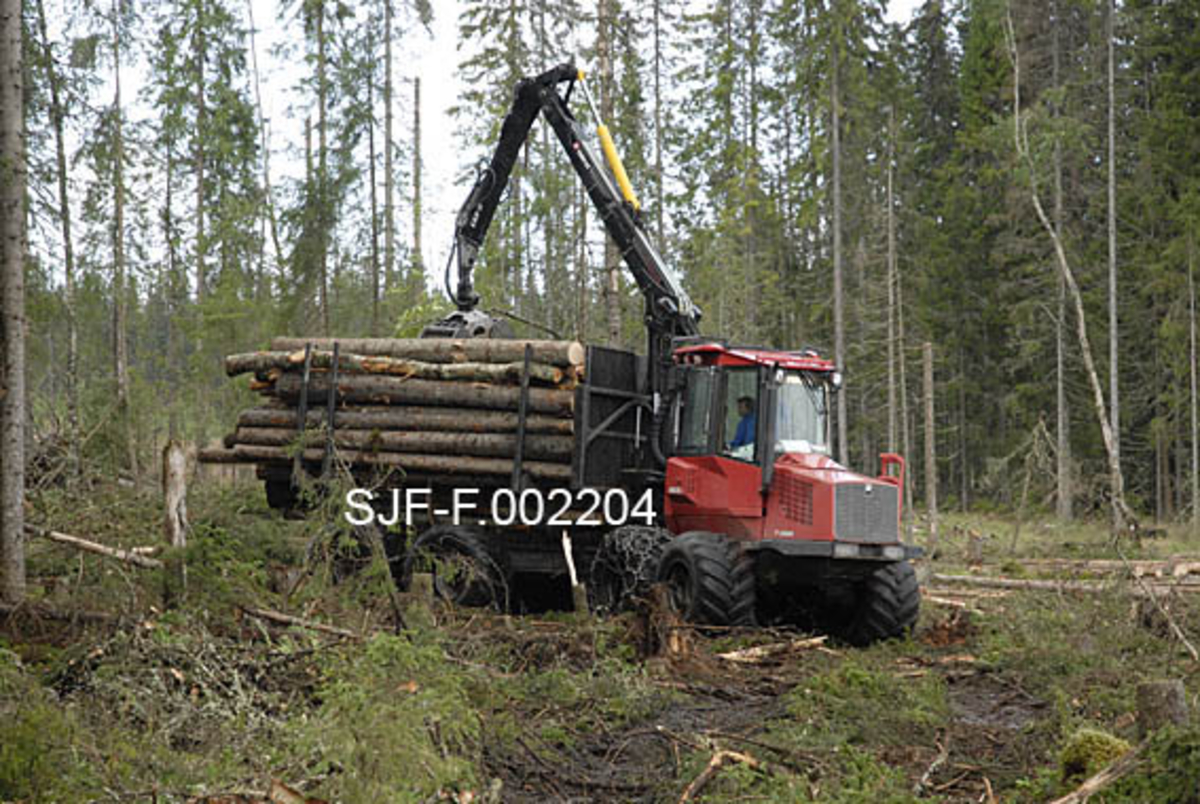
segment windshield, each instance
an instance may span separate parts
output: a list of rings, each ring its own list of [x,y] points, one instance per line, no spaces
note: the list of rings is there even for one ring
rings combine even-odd
[[[822,376],[808,372],[784,371],[779,385],[776,430],[777,452],[781,454],[791,452],[829,454],[827,437],[828,397],[827,386]]]

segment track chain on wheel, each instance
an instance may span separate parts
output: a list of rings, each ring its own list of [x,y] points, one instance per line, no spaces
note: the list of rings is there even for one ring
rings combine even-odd
[[[645,596],[652,585],[656,582],[659,562],[664,548],[672,538],[671,533],[663,528],[644,526],[621,526],[605,534],[589,571],[589,586],[592,608],[599,613],[615,613],[628,606],[630,600]]]
[[[755,578],[753,560],[736,542],[720,534],[703,532],[690,532],[676,538],[666,547],[659,568],[659,580],[666,583],[669,602],[679,615],[689,622],[711,625],[753,625],[756,597]]]
[[[899,561],[887,565],[875,571],[862,586],[857,603],[855,615],[846,635],[847,641],[860,647],[886,639],[903,636],[910,631],[915,624],[919,613],[920,591],[915,571],[908,561]]]

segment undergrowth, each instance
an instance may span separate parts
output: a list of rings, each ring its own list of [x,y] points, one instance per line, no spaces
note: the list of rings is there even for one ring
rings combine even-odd
[[[13,617],[0,632],[0,801],[50,802],[155,796],[163,803],[265,787],[278,778],[317,800],[347,802],[466,800],[676,800],[719,751],[741,751],[755,762],[729,761],[699,790],[698,801],[906,802],[980,800],[985,778],[1002,800],[1042,801],[1070,790],[1080,777],[1063,773],[1063,756],[1074,735],[1091,731],[1136,744],[1135,688],[1143,680],[1181,676],[1194,701],[1200,678],[1171,634],[1151,624],[1126,586],[1107,594],[1013,594],[981,600],[968,628],[947,641],[929,641],[930,626],[946,626],[948,611],[927,604],[914,637],[861,650],[825,645],[755,666],[735,666],[714,656],[724,650],[791,639],[793,634],[758,632],[690,636],[683,657],[647,657],[644,614],[599,620],[551,613],[525,617],[415,605],[404,597],[399,627],[386,563],[328,517],[290,522],[264,506],[258,485],[193,493],[189,546],[166,560],[186,564],[186,582],[175,571],[136,569],[34,539],[28,554],[33,602],[61,610],[108,613],[112,620],[93,624]],[[157,496],[100,487],[84,498],[50,490],[32,501],[33,522],[124,548],[160,540]],[[1013,578],[1038,575],[1020,561],[1085,546],[1102,556],[1108,548],[1104,529],[1026,524],[1014,555],[997,519],[950,517],[939,569],[964,563],[969,530],[984,536],[984,560]],[[1135,771],[1092,800],[1115,803],[1197,800],[1200,735],[1193,729],[1163,731],[1150,741]],[[363,634],[361,640],[281,626],[251,612],[270,608]],[[1188,634],[1200,634],[1197,606],[1172,600],[1172,613]],[[1171,542],[1141,547],[1141,557],[1178,548]],[[760,715],[738,716],[751,701]]]

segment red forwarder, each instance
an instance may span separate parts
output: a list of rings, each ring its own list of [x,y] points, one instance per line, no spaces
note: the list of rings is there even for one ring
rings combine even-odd
[[[902,634],[916,622],[920,592],[909,560],[920,552],[899,542],[904,461],[897,455],[881,455],[881,477],[868,477],[849,471],[831,459],[831,403],[842,382],[836,367],[810,349],[799,352],[732,346],[699,333],[700,314],[678,277],[654,247],[642,223],[639,206],[606,127],[596,113],[579,70],[567,63],[519,83],[490,163],[481,170],[456,221],[457,288],[446,287],[458,310],[423,331],[423,337],[509,337],[508,324],[479,310],[471,272],[534,120],[542,116],[555,134],[645,300],[646,355],[588,346],[584,378],[576,392],[571,490],[606,489],[627,492],[630,499],[655,496],[654,520],[643,525],[509,528],[436,523],[407,543],[408,533],[392,533],[389,540],[402,584],[419,565],[433,569],[438,592],[460,603],[505,605],[535,586],[534,577],[561,579],[564,569],[562,535],[568,531],[575,565],[587,569],[594,606],[613,611],[646,592],[650,583],[665,582],[670,604],[688,621],[720,625],[797,621],[822,628],[857,645]],[[568,104],[575,89],[586,99],[605,158],[602,162]],[[537,484],[520,474],[522,443],[518,436],[512,483],[503,489],[517,494]],[[435,499],[446,499],[454,489],[431,478]]]

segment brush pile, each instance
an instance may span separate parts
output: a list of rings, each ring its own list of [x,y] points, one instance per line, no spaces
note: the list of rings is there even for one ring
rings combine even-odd
[[[327,465],[331,457],[355,467],[397,467],[405,473],[426,476],[510,477],[516,468],[533,479],[569,480],[574,443],[575,389],[582,379],[585,351],[576,341],[457,339],[365,339],[275,338],[270,351],[230,355],[224,361],[228,376],[252,374],[251,388],[264,396],[264,403],[239,414],[236,431],[226,437],[224,448],[202,450],[201,462],[290,466],[297,462]]]

